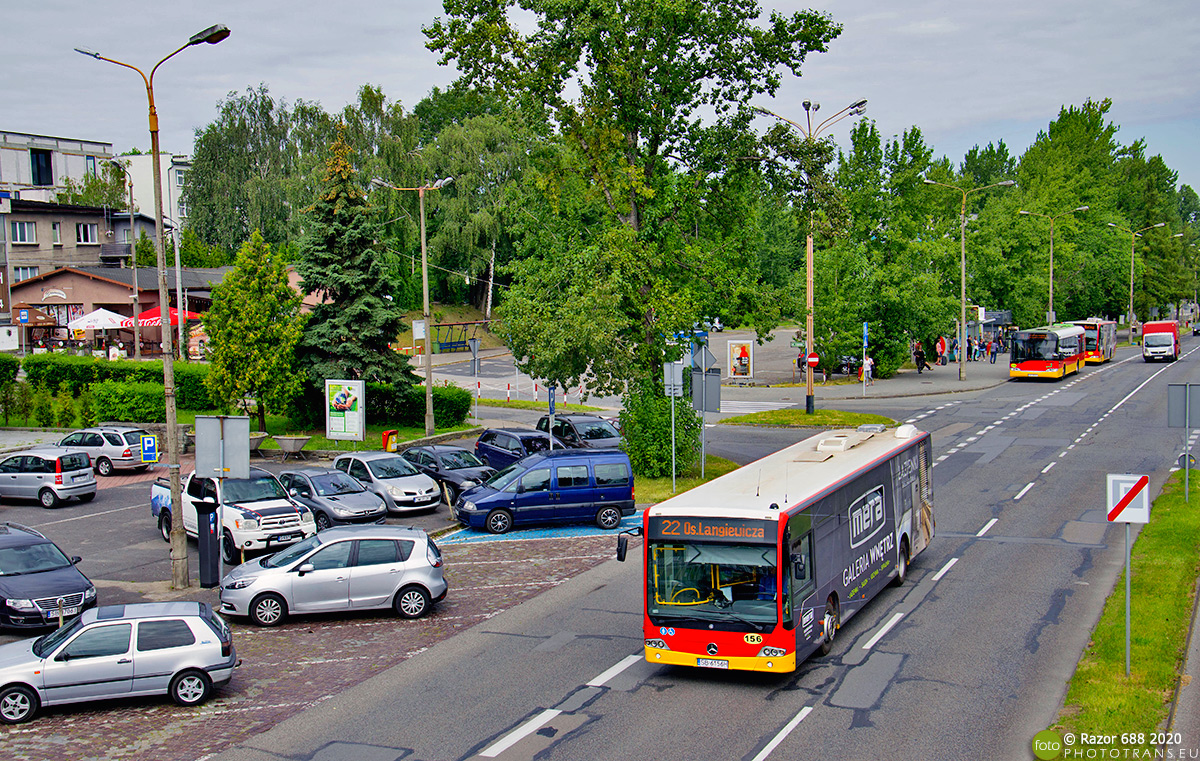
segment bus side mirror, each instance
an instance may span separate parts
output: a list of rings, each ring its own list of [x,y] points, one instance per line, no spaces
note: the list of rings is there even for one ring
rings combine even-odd
[[[802,579],[806,577],[806,563],[804,555],[799,553],[793,553],[790,558],[793,565],[793,578]]]
[[[617,540],[617,549],[616,556],[618,561],[623,562],[625,561],[627,553],[628,540],[626,536],[620,535]]]

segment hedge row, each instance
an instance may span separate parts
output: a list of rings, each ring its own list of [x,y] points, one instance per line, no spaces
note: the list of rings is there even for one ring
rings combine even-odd
[[[20,365],[20,361],[16,356],[5,353],[0,353],[0,384],[8,382],[15,381]]]
[[[162,361],[103,360],[99,358],[64,354],[47,353],[26,356],[22,364],[31,386],[57,390],[63,382],[67,383],[73,395],[78,396],[85,387],[102,381],[117,381],[129,383],[158,383],[161,389],[163,370]],[[211,399],[204,384],[208,371],[207,365],[178,362],[174,364],[177,404],[181,410],[209,410],[218,406]],[[6,368],[0,359],[0,381],[5,377]]]
[[[99,420],[118,422],[136,422],[141,423],[166,421],[165,397],[162,383],[106,380],[93,383],[91,387],[95,417]]]
[[[366,422],[371,425],[393,425],[397,427],[423,427],[425,410],[424,386],[396,386],[368,381],[366,388]],[[440,427],[456,426],[462,424],[470,410],[471,397],[469,392],[456,386],[435,386],[432,391],[435,420]],[[323,390],[306,383],[303,391],[294,399],[289,410],[289,416],[293,425],[299,428],[319,429],[324,426],[325,403]]]

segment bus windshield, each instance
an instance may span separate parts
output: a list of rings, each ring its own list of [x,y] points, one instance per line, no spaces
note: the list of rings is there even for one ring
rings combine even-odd
[[[1019,334],[1012,339],[1011,362],[1018,363],[1030,360],[1036,360],[1047,361],[1055,359],[1058,342],[1055,336],[1042,333],[1023,336]]]
[[[739,627],[747,625],[757,629],[777,623],[776,549],[772,546],[701,543],[690,544],[665,543],[650,545],[648,575],[648,613],[653,622],[678,622],[683,619],[708,622],[721,622]]]

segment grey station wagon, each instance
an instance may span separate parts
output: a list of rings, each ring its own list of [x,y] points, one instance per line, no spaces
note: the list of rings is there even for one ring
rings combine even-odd
[[[229,627],[205,602],[172,602],[105,606],[93,609],[48,635],[0,646],[0,722],[13,724],[31,720],[39,707],[111,698],[166,694],[182,706],[199,705],[209,697],[213,688],[228,683],[238,662]]]

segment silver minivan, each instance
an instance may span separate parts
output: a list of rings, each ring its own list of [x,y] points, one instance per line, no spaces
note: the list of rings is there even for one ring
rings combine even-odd
[[[14,724],[30,720],[41,706],[123,697],[167,694],[179,705],[192,706],[206,701],[214,687],[228,683],[238,662],[229,626],[204,602],[173,602],[104,606],[90,610],[50,634],[0,646],[0,722]]]
[[[12,498],[37,500],[46,508],[55,508],[65,499],[76,497],[82,502],[92,501],[96,494],[97,486],[89,455],[82,451],[59,447],[48,446],[11,453],[0,457],[0,498]]]
[[[220,611],[249,618],[258,626],[276,626],[290,613],[310,613],[378,609],[392,607],[403,618],[418,618],[427,614],[434,603],[444,599],[448,588],[444,578],[442,555],[434,542],[422,529],[384,525],[333,526],[276,554],[244,563],[231,570],[221,581]]]

